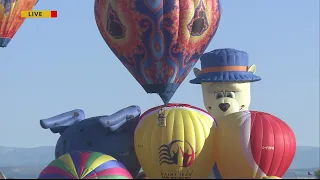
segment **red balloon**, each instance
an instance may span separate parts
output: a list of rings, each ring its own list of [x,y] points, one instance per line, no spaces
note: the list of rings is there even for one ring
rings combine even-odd
[[[267,113],[255,111],[251,111],[251,128],[250,143],[253,157],[255,161],[259,166],[260,169],[268,175],[282,177],[288,169],[292,162],[295,155],[296,149],[296,143],[295,136],[291,128],[283,121],[275,116]],[[262,146],[267,145],[269,146]]]
[[[252,111],[245,111],[228,115],[226,117],[217,119],[218,129],[218,144],[215,146],[219,149],[217,152],[218,154],[217,165],[214,169],[215,177],[226,178],[261,178],[265,176],[275,176],[282,177],[286,172],[292,163],[296,150],[296,142],[294,133],[287,124],[276,116],[264,112]]]

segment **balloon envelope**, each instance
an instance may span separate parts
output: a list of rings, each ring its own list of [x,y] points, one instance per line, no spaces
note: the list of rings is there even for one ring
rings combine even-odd
[[[32,9],[38,1],[39,0],[0,0],[0,47],[6,47],[18,30],[23,23],[25,19],[21,17],[21,11],[28,11],[32,10]]]
[[[59,158],[53,161],[44,169],[43,169],[38,178],[39,179],[132,179],[130,174],[123,165],[112,157],[111,156],[102,154],[103,153],[85,151],[81,152],[77,151],[59,157]]]
[[[275,177],[273,176],[282,177],[288,169],[295,155],[296,147],[295,135],[289,126],[284,122],[278,118],[270,114],[256,111],[245,111],[231,114],[223,118],[217,120],[218,125],[217,132],[218,143],[216,147],[219,148],[218,152],[216,173],[220,173],[221,178],[231,179],[238,178],[258,178],[260,179],[267,176]]]
[[[61,155],[75,151],[82,151],[86,150],[95,152],[99,152],[110,155],[126,166],[127,170],[134,176],[138,173],[140,166],[135,152],[134,145],[134,140],[133,136],[137,121],[133,120],[123,125],[121,131],[113,132],[102,126],[99,120],[99,117],[91,117],[93,118],[86,119],[67,128],[61,135],[58,140],[56,144],[55,151],[56,158],[60,157]]]
[[[145,174],[142,168],[141,168],[139,172],[135,178],[136,179],[148,179]]]
[[[56,159],[62,155],[76,151],[87,151],[100,152],[112,156],[125,165],[127,169],[133,176],[137,175],[140,168],[140,165],[137,159],[134,148],[134,139],[133,135],[141,112],[140,106],[133,105],[122,109],[110,115],[93,117],[85,119],[85,114],[83,110],[77,109],[67,112],[45,119],[40,120],[40,125],[45,129],[50,128],[51,132],[56,133],[60,133],[61,137],[59,138],[55,147],[55,153]]]
[[[188,105],[171,104],[167,107],[160,106],[150,109],[141,116],[135,132],[135,147],[137,156],[142,167],[147,177],[151,179],[155,178],[160,179],[179,179],[202,178],[207,178],[211,172],[214,161],[214,150],[213,152],[215,122],[213,118],[206,112],[198,108]],[[159,111],[160,108],[164,108],[165,117],[164,121],[158,121]]]
[[[149,0],[95,0],[95,17],[98,28],[105,41],[113,52],[144,89],[148,93],[157,93],[162,99],[165,104],[169,102],[174,93],[203,53],[214,36],[218,26],[221,13],[219,0]]]
[[[283,179],[276,176],[267,176],[262,178],[263,179]]]

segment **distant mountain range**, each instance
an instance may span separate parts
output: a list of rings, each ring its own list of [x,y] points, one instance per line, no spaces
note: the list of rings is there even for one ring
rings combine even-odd
[[[52,146],[48,146],[32,148],[20,148],[6,147],[0,146],[0,167],[7,167],[28,166],[44,166],[51,162],[54,158],[54,154],[55,148]]]
[[[31,148],[18,148],[6,147],[0,146],[0,172],[4,172],[7,177],[18,178],[36,178],[41,170],[49,163],[54,159],[54,147],[50,146]],[[305,174],[309,171],[313,171],[320,167],[319,156],[320,152],[320,148],[316,147],[298,146],[296,154],[293,162],[286,176],[291,177],[295,174],[298,176]]]

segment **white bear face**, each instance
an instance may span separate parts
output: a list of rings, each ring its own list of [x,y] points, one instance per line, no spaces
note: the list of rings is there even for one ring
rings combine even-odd
[[[241,83],[237,82],[206,82],[201,84],[202,88],[203,98],[204,104],[207,110],[210,114],[216,118],[222,117],[232,113],[249,110],[250,103],[251,101],[250,82],[245,82]],[[256,65],[253,65],[248,68],[248,71],[254,73],[256,72]],[[200,75],[201,71],[194,67],[194,73],[197,78]]]
[[[202,83],[202,88],[204,104],[208,112],[217,118],[222,117],[235,112],[247,110],[249,109],[251,97],[250,96],[250,83],[240,83],[220,82],[214,83]]]

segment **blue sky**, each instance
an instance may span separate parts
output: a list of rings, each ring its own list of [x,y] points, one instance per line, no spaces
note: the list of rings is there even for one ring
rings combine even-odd
[[[59,135],[54,135],[48,130],[43,130],[38,123],[40,119],[50,117],[63,112],[77,108],[83,109],[88,117],[93,116],[110,114],[124,107],[135,104],[140,106],[143,111],[161,103],[160,98],[155,95],[146,94],[142,88],[109,49],[100,35],[95,22],[93,8],[93,1],[65,0],[56,0],[52,1],[40,0],[36,9],[43,10],[47,9],[58,10],[58,19],[27,19],[6,49],[0,49],[1,56],[0,61],[0,145],[5,146],[30,147],[48,145],[54,145]],[[222,4],[223,12],[220,26],[207,51],[219,48],[234,48],[248,52],[250,64],[255,63],[257,67],[257,75],[262,76],[262,81],[252,84],[252,102],[251,109],[268,112],[279,117],[289,124],[295,132],[298,145],[319,146],[319,0],[313,0],[303,1],[299,0],[272,0],[266,1],[244,0],[223,0]],[[194,77],[192,71],[175,94],[171,102],[188,103],[203,108],[201,89],[200,85],[193,85],[188,82]],[[195,67],[200,67],[199,61]]]

